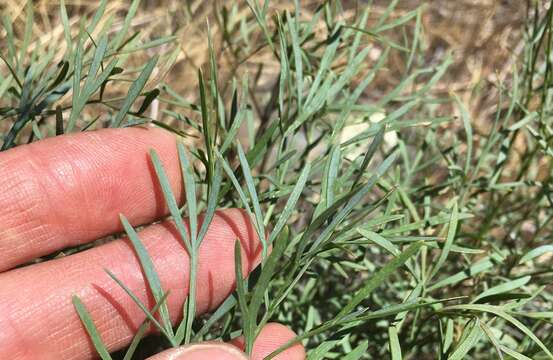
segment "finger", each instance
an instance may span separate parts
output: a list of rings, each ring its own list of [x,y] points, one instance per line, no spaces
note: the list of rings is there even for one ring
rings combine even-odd
[[[149,295],[143,274],[135,253],[127,241],[117,240],[110,243],[70,256],[10,271],[0,275],[0,354],[10,354],[12,359],[43,358],[47,355],[55,359],[84,359],[93,357],[94,350],[79,320],[71,302],[72,294],[78,295],[90,313],[104,342],[110,350],[120,349],[128,344],[145,317],[133,301],[103,270],[108,268],[120,279],[151,309],[155,304]],[[233,209],[217,212],[200,247],[197,281],[197,301],[199,313],[213,309],[232,292],[235,283],[234,246],[237,238],[242,244],[243,270],[247,274],[257,263],[261,248],[248,216],[244,211]],[[170,292],[167,301],[173,323],[181,317],[185,296],[188,292],[189,258],[172,223],[147,226],[139,235],[153,261],[164,290]]]
[[[230,342],[236,346],[219,342],[210,342],[191,345],[168,350],[147,359],[150,360],[209,360],[213,359],[224,360],[242,360],[247,359],[246,355],[239,349],[243,349],[243,338],[241,337]],[[261,360],[284,344],[296,337],[296,333],[281,324],[271,323],[264,327],[255,341],[252,353],[250,360]],[[305,350],[301,344],[297,344],[284,351],[273,358],[275,360],[305,360]]]
[[[107,129],[57,137],[18,147],[0,154],[0,168],[2,172],[0,179],[0,260],[0,271],[6,270],[24,262],[66,247],[90,241],[121,230],[118,214],[123,212],[134,225],[149,223],[166,212],[165,203],[149,158],[149,150],[154,147],[163,161],[176,196],[181,197],[182,189],[175,139],[170,133],[160,129],[126,128],[122,129]]]
[[[281,324],[275,323],[270,323],[264,326],[254,343],[251,356],[251,360],[261,360],[288,342],[296,337],[295,333],[287,327]],[[273,358],[276,360],[301,360],[305,359],[305,351],[300,342],[290,347]],[[244,351],[244,337],[239,337],[232,340],[231,343]]]
[[[148,358],[147,360],[224,360],[249,360],[244,353],[234,346],[228,344],[212,342],[210,343],[205,343],[195,344],[167,350]]]

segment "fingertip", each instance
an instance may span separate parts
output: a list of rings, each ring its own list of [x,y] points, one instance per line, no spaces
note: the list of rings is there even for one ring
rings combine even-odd
[[[268,323],[261,331],[254,343],[251,359],[254,360],[261,360],[297,336],[295,332],[283,325],[278,323]],[[306,356],[305,350],[301,343],[299,343],[290,347],[273,358],[276,360],[303,360]],[[230,343],[243,350],[245,345],[244,339],[241,335],[240,337],[233,339]]]
[[[200,343],[167,350],[147,359],[149,360],[210,360],[214,359],[221,360],[247,360],[247,357],[237,348],[231,345],[223,343]]]
[[[261,360],[297,336],[296,333],[289,328],[279,323],[268,323],[261,331],[254,344],[252,355],[252,360]],[[275,360],[302,360],[306,358],[305,350],[301,343],[299,343],[292,346],[273,358]]]

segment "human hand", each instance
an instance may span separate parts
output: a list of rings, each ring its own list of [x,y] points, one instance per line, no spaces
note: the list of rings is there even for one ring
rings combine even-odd
[[[155,304],[132,246],[123,238],[71,255],[23,267],[15,268],[36,258],[69,247],[84,244],[122,231],[118,214],[123,213],[134,226],[151,224],[168,213],[148,153],[152,147],[159,154],[177,198],[182,199],[183,188],[174,136],[160,129],[128,128],[103,130],[62,136],[15,148],[0,154],[0,359],[90,359],[96,354],[71,302],[72,295],[77,295],[88,309],[106,346],[111,351],[126,347],[146,317],[128,296],[103,270],[108,269],[120,279],[150,308]],[[201,313],[215,309],[233,290],[235,282],[234,259],[234,241],[239,238],[242,247],[243,273],[248,273],[259,263],[260,244],[247,214],[239,209],[219,210],[214,217],[199,252],[197,311]],[[139,235],[152,258],[164,289],[170,291],[167,302],[174,324],[179,320],[175,315],[181,312],[188,289],[189,259],[172,221],[146,226]],[[245,359],[239,350],[241,339],[235,339],[232,345],[212,342],[174,349],[155,355],[152,359]],[[256,341],[251,359],[261,359],[295,336],[292,331],[279,324],[269,324],[261,332]],[[282,360],[305,359],[304,349],[297,344],[275,358]]]

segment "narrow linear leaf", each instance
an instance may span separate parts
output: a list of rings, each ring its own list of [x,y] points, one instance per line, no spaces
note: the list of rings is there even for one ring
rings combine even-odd
[[[553,253],[553,245],[543,245],[538,247],[531,250],[527,253],[519,260],[519,264],[521,264],[532,260],[544,254],[551,252]]]
[[[176,200],[174,195],[168,178],[166,174],[161,161],[157,153],[152,149],[150,152],[150,156],[161,188],[167,205],[176,227],[186,248],[189,253],[192,253],[194,250],[190,241],[188,233],[185,226]]]
[[[140,300],[122,281],[117,278],[115,274],[106,269],[105,271],[131,298],[143,312],[146,316],[148,320],[152,322],[168,340],[174,344],[172,340],[172,336],[168,334],[164,326],[161,325],[155,318],[152,311],[151,313],[144,304]],[[167,293],[159,300],[164,300],[157,303],[161,307],[164,303],[164,301],[168,295]]]
[[[73,304],[95,348],[102,360],[110,360],[112,359],[109,352],[104,344],[96,327],[89,313],[84,305],[77,295],[73,295],[72,300]]]
[[[504,319],[505,320],[510,323],[523,333],[526,335],[540,347],[550,359],[553,359],[553,355],[547,346],[525,325],[521,322],[505,311],[500,307],[492,305],[476,304],[467,304],[463,305],[454,305],[443,308],[441,311],[462,310],[477,312],[481,312],[493,314]]]
[[[294,60],[296,79],[296,88],[297,92],[296,96],[297,104],[300,114],[302,110],[303,98],[303,90],[304,86],[303,73],[303,65],[301,49],[298,31],[298,20],[295,16],[293,20],[289,12],[286,12],[286,15],[288,27],[288,32],[290,33],[292,40],[292,48]]]
[[[141,0],[133,0],[129,7],[128,6],[127,14],[123,23],[122,28],[118,32],[113,42],[114,49],[119,50],[125,45],[124,39],[129,29],[133,18],[134,18]]]
[[[341,359],[343,360],[358,360],[362,358],[367,352],[368,346],[368,341],[364,340],[366,341],[363,341],[346,355]]]
[[[504,360],[503,354],[501,350],[501,347],[498,340],[494,335],[490,327],[484,322],[480,322],[480,326],[481,328],[493,345],[500,359],[500,360]]]
[[[164,295],[160,280],[151,259],[144,246],[140,240],[136,232],[125,216],[121,214],[120,217],[121,221],[131,243],[139,259],[153,296],[156,302],[160,302]],[[163,327],[167,333],[169,338],[173,338],[173,333],[168,308],[166,304],[160,306],[160,316],[162,320]]]
[[[192,167],[188,160],[183,143],[178,143],[177,147],[184,184],[189,218],[189,238],[191,251],[189,255],[190,259],[189,291],[186,303],[186,311],[184,315],[185,322],[184,335],[184,340],[185,344],[189,343],[191,338],[192,328],[193,323],[196,312],[196,291],[197,285],[196,281],[198,262],[198,251],[199,245],[197,242],[198,225],[196,197],[196,185]]]
[[[97,5],[97,9],[88,27],[87,26],[87,31],[90,35],[91,34],[93,33],[96,27],[102,18],[104,14],[106,8],[107,2],[107,0],[101,0],[99,4]]]
[[[251,171],[250,166],[242,148],[242,146],[238,145],[237,150],[240,163],[244,178],[251,202],[255,216],[257,234],[263,246],[264,257],[266,257],[268,244],[265,238],[265,230],[263,222],[263,217],[257,194],[257,192]]]
[[[447,237],[439,257],[429,277],[428,276],[428,281],[436,275],[442,266],[445,262],[453,244],[456,232],[459,219],[459,215],[457,202],[455,202],[452,211],[448,228]]]
[[[388,328],[389,344],[390,350],[391,360],[400,360],[402,359],[402,355],[400,343],[398,335],[398,330],[396,326],[391,326]]]
[[[411,245],[404,251],[389,262],[369,279],[355,294],[348,304],[339,312],[339,317],[343,317],[352,311],[363,301],[368,298],[372,291],[382,284],[392,273],[406,262],[410,258],[417,253],[419,249],[423,246],[423,242],[418,242]]]
[[[378,132],[372,141],[363,159],[363,161],[359,169],[356,177],[353,182],[352,187],[353,189],[357,185],[363,176],[365,171],[377,150],[380,146],[383,140],[386,129],[386,125],[381,126]]]
[[[123,360],[132,360],[135,352],[137,349],[140,342],[144,336],[146,336],[151,327],[151,323],[149,319],[145,319],[135,334],[131,343],[127,349],[125,353]],[[166,300],[170,292],[169,291],[165,293],[162,302],[156,303],[150,312],[151,314],[155,314],[159,309],[159,308]]]
[[[233,308],[236,306],[237,302],[236,297],[231,294],[217,309],[209,318],[200,329],[195,333],[193,342],[201,341],[203,336],[205,336],[214,324],[215,324],[226,314]]]
[[[289,234],[287,230],[281,232],[279,237],[275,240],[273,249],[271,253],[268,257],[264,265],[260,276],[254,288],[251,299],[248,311],[250,324],[255,324],[259,310],[264,301],[264,295],[267,290],[279,264],[282,256],[287,245],[287,241]]]
[[[243,275],[242,269],[241,246],[240,241],[237,239],[235,243],[235,249],[234,253],[235,257],[235,269],[236,287],[236,291],[238,298],[238,302],[240,309],[242,313],[242,319],[249,319],[249,308],[247,303],[246,294],[246,288]],[[246,345],[246,353],[250,354],[252,350],[253,346],[253,335],[251,327],[243,320],[244,330],[243,328]]]
[[[71,57],[72,51],[72,42],[71,33],[67,11],[65,4],[65,0],[61,0],[60,3],[60,16],[62,24],[64,31],[64,35],[67,47],[67,52]]]
[[[473,130],[472,130],[470,114],[458,96],[454,94],[454,99],[461,113],[461,116],[467,139],[466,141],[467,145],[466,155],[465,166],[464,170],[465,174],[468,174],[471,167],[472,160],[473,146]]]
[[[81,91],[80,86],[81,79],[82,75],[83,61],[83,51],[84,53],[83,44],[83,33],[82,22],[81,27],[76,43],[76,51],[74,63],[73,86],[72,107],[68,122],[67,124],[66,133],[72,132],[76,122],[77,118],[80,114],[81,109],[80,102]]]
[[[483,332],[480,326],[480,321],[476,318],[471,324],[470,328],[467,335],[454,351],[448,358],[448,360],[460,360],[465,359],[465,357],[469,352],[478,342],[482,336]],[[465,330],[468,328],[466,326]]]
[[[278,218],[277,222],[274,227],[272,232],[269,237],[268,244],[272,244],[274,239],[278,236],[295,209],[298,200],[301,194],[304,189],[310,173],[311,168],[311,164],[307,163],[301,173],[293,189],[291,194]]]
[[[500,347],[501,351],[517,360],[533,360],[533,359],[522,354],[503,345],[500,345]]]
[[[120,127],[122,124],[125,117],[138,96],[139,96],[150,76],[158,61],[158,57],[156,56],[149,60],[147,64],[144,67],[138,78],[131,85],[123,103],[119,111],[113,120],[112,127]]]
[[[503,283],[499,285],[490,288],[484,291],[477,296],[472,300],[472,303],[476,303],[480,300],[492,296],[512,291],[521,287],[527,284],[531,280],[531,276],[524,276],[524,277]]]

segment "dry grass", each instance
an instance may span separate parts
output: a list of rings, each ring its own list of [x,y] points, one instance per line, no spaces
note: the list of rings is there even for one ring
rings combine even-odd
[[[513,69],[513,55],[521,53],[523,44],[522,27],[526,6],[523,1],[471,0],[450,1],[446,0],[427,1],[422,17],[423,31],[421,46],[424,51],[424,61],[428,64],[439,63],[447,52],[452,51],[455,60],[434,90],[445,94],[456,92],[471,112],[475,131],[486,133],[489,128],[489,119],[495,113],[498,93],[495,85],[500,80],[508,79]],[[220,41],[221,19],[213,14],[219,14],[224,2],[191,1],[189,5],[183,6],[180,1],[154,1],[142,1],[140,10],[132,22],[132,31],[139,31],[144,40],[172,34],[178,35],[178,43],[147,50],[136,59],[136,64],[142,64],[147,56],[167,52],[170,46],[177,46],[181,50],[175,59],[159,68],[151,82],[151,87],[162,80],[193,102],[196,96],[196,72],[199,67],[206,67],[208,62],[207,25],[208,21],[215,41]],[[29,52],[40,44],[56,44],[58,61],[62,58],[66,45],[63,39],[63,29],[59,15],[59,5],[57,1],[42,0],[36,2],[36,20]],[[266,49],[251,48],[250,54],[243,57],[246,66],[241,66],[240,70],[256,74],[262,68],[258,89],[268,91],[278,75],[279,65]],[[12,0],[1,0],[0,11],[9,14],[13,19],[14,33],[23,34],[25,22],[25,2]],[[395,56],[389,68],[379,79],[378,88],[383,94],[399,82],[405,65],[403,57]],[[91,15],[95,10],[97,1],[67,1],[70,23],[77,32],[80,19],[85,15]],[[225,53],[230,51],[227,47],[214,44],[219,51],[217,55],[224,82],[236,75],[238,63],[229,61]],[[114,15],[112,33],[116,33],[122,23],[128,4],[124,1],[109,1],[106,13]],[[402,0],[391,16],[397,18],[422,3],[415,0]],[[374,4],[369,23],[376,23],[389,2],[385,0],[377,0]],[[310,18],[317,2],[302,1],[304,19]],[[233,15],[234,22],[252,16],[246,5],[239,12]],[[355,17],[357,8],[352,0],[349,9],[342,14],[346,18]],[[276,10],[293,7],[293,1],[270,4]],[[5,37],[5,29],[0,31],[0,45]],[[379,52],[377,47],[372,55],[377,59]],[[379,93],[371,93],[366,97],[378,97]],[[398,33],[398,40],[404,35]]]

